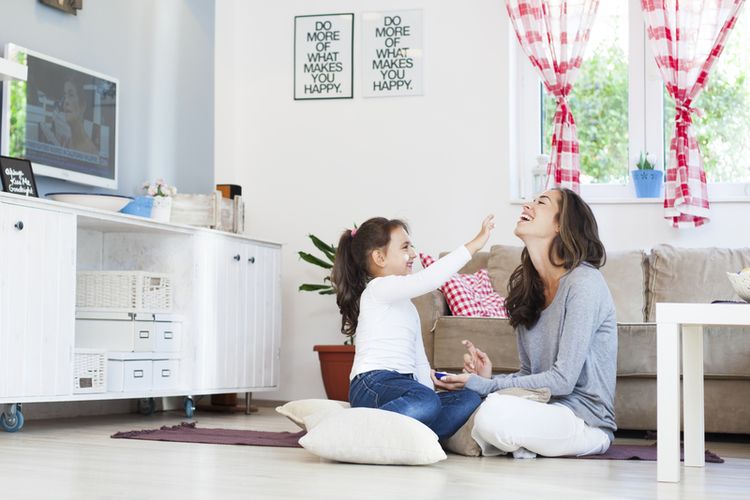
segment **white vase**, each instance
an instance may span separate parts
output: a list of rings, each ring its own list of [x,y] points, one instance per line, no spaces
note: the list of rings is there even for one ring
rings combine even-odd
[[[152,207],[151,218],[157,221],[162,222],[169,222],[171,214],[172,202],[172,198],[164,196],[155,196],[153,199],[153,203]]]

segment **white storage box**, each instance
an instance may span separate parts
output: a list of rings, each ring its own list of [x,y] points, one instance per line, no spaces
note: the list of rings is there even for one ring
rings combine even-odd
[[[140,353],[118,353],[108,352],[107,373],[107,387],[110,392],[129,392],[146,391],[151,390],[153,382],[153,362],[151,358],[148,354]]]
[[[167,274],[138,271],[78,271],[77,276],[76,307],[124,311],[170,312],[172,308],[172,298],[171,277]]]
[[[101,349],[108,351],[137,352],[179,352],[181,343],[182,319],[179,315],[166,314],[122,313],[83,310],[76,313],[75,347]]]
[[[106,376],[106,352],[102,350],[88,349],[75,349],[74,354],[74,393],[102,393],[107,391]]]
[[[155,323],[152,321],[141,321],[137,320],[133,322],[134,331],[133,340],[134,345],[132,350],[135,352],[150,352],[155,350]]]
[[[179,387],[179,360],[175,359],[169,359],[159,360],[155,359],[153,362],[153,390],[175,389]]]
[[[179,352],[181,347],[182,325],[180,322],[162,321],[157,321],[154,323],[155,327],[155,345],[153,350],[159,352]]]

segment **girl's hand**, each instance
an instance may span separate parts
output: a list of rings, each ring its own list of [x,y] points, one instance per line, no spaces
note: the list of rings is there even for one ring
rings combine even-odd
[[[492,364],[487,354],[477,348],[468,340],[464,340],[462,343],[468,351],[464,356],[464,371],[468,373],[473,373],[486,378],[491,378],[492,374]]]
[[[467,382],[471,374],[446,375],[441,379],[435,379],[433,372],[432,376],[434,385],[438,388],[452,391],[455,390],[459,390],[463,388]]]
[[[472,255],[479,251],[487,242],[491,232],[494,228],[494,215],[491,214],[486,217],[482,223],[482,228],[475,238],[465,245],[465,246]]]

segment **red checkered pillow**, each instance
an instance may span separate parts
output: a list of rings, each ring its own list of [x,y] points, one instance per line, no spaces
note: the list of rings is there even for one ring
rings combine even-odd
[[[440,288],[453,315],[458,316],[483,317],[494,317],[507,318],[508,314],[504,303],[505,299],[496,293],[492,287],[487,269],[483,269],[473,274],[455,274]],[[420,259],[424,269],[436,261],[431,256],[420,253]]]

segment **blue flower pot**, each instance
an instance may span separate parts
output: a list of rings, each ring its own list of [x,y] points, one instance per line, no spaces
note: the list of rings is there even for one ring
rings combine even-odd
[[[123,213],[145,217],[150,217],[152,212],[153,198],[149,196],[137,196],[134,200],[127,204],[124,208],[120,210]]]
[[[634,184],[637,198],[657,198],[661,197],[663,182],[663,171],[659,170],[632,170],[631,174]]]

